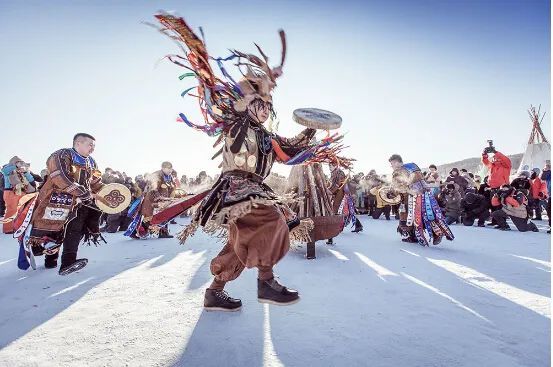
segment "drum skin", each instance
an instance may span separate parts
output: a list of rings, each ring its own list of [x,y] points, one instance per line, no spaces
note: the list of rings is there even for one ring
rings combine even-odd
[[[388,197],[388,193],[392,190],[391,187],[383,187],[378,190],[378,194],[381,199],[387,204],[390,205],[396,205],[400,203],[401,201],[401,195],[399,194],[395,195],[392,199]]]
[[[116,214],[121,212],[127,208],[130,204],[131,200],[131,192],[125,185],[117,183],[111,183],[104,186],[97,194],[99,196],[103,198],[104,201],[96,200],[96,204],[101,211],[109,214]]]
[[[340,128],[342,124],[342,118],[338,115],[332,112],[320,109],[314,108],[300,108],[293,111],[293,117],[294,121],[301,125],[305,126],[309,128],[324,130],[332,130]]]

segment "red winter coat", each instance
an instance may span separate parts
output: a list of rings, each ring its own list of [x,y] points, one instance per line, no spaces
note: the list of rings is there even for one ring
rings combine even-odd
[[[547,195],[547,189],[546,182],[538,178],[533,179],[531,182],[530,196],[534,199],[539,199],[540,197],[540,193],[544,194],[543,195],[542,198],[545,198]]]
[[[492,206],[501,206],[502,204],[509,205],[516,208],[520,206],[521,205],[512,195],[506,197],[503,202],[496,196],[492,197],[491,204],[492,202]]]
[[[518,199],[513,195],[511,195],[502,200],[501,200],[495,195],[492,199],[492,205],[497,206],[502,205],[502,210],[508,215],[512,217],[522,218],[526,219],[528,215],[527,208],[528,201],[525,195],[519,194]]]
[[[495,152],[494,159],[490,161],[487,154],[482,154],[482,162],[489,170],[489,177],[488,181],[489,187],[493,189],[498,188],[503,185],[508,185],[511,168],[511,163],[510,159],[506,156],[499,152]]]

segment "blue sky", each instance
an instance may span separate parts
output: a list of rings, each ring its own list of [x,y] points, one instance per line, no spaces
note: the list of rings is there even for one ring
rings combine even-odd
[[[215,174],[218,164],[210,160],[213,140],[174,121],[179,112],[198,117],[195,100],[180,98],[180,92],[192,85],[190,80],[179,81],[180,68],[159,59],[178,50],[171,41],[145,24],[158,9],[178,12],[194,27],[203,26],[211,55],[225,56],[229,47],[254,52],[253,41],[260,44],[276,64],[281,56],[277,29],[287,31],[289,49],[284,72],[273,98],[280,122],[279,133],[290,136],[301,129],[291,119],[292,110],[301,107],[319,107],[341,114],[349,155],[357,159],[354,171],[389,171],[387,159],[393,152],[421,165],[444,163],[479,155],[487,139],[494,139],[497,149],[509,154],[523,152],[531,127],[526,111],[530,104],[541,105],[548,112],[543,128],[550,138],[550,6],[548,1],[448,1],[163,1],[0,1],[0,62],[2,77],[0,119],[2,135],[1,161],[16,154],[31,162],[34,170],[39,172],[51,151],[70,145],[72,135],[80,130],[97,136],[96,158],[102,168],[107,166],[134,174],[156,170],[162,161],[171,160],[179,173],[196,174],[201,168]],[[276,172],[287,173],[282,166]]]

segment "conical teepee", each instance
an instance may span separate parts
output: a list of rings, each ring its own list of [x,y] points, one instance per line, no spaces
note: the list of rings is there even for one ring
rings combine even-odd
[[[537,112],[535,107],[531,106],[528,112],[533,125],[527,147],[518,170],[518,172],[523,171],[529,171],[535,168],[543,169],[546,161],[551,159],[551,146],[544,134],[541,128],[541,123],[545,115],[545,112],[540,115],[541,105],[539,105]]]

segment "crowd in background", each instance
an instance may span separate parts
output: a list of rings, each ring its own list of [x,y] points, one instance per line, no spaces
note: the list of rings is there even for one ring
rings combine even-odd
[[[478,174],[462,169],[452,168],[447,177],[442,176],[435,165],[431,165],[423,173],[426,183],[437,199],[448,224],[458,223],[467,226],[476,225],[482,227],[490,224],[501,230],[510,230],[509,218],[519,231],[539,231],[531,220],[542,221],[543,211],[547,212],[550,226],[551,190],[551,169],[549,161],[543,168],[536,167],[531,170],[522,171],[511,180],[512,167],[509,158],[499,152],[494,152],[492,159],[484,152],[481,160],[489,175],[482,177]],[[0,217],[14,215],[18,199],[22,194],[35,192],[46,179],[48,172],[44,169],[37,175],[27,162],[16,156],[3,166],[0,178]],[[393,216],[398,217],[398,205],[390,205],[378,195],[378,190],[390,184],[389,176],[377,174],[374,169],[367,174],[359,173],[351,176],[348,185],[360,214],[367,214],[374,219],[384,218],[390,220]],[[131,178],[124,172],[106,168],[102,176],[103,183],[119,183],[129,187],[133,199],[141,197],[148,188],[148,173]],[[204,170],[194,177],[179,176],[174,169],[172,175],[176,186],[181,194],[198,192],[209,188],[219,176],[211,177]],[[104,230],[109,232],[124,231],[130,223],[125,211],[119,214],[104,216]],[[283,181],[283,177],[275,175],[267,181]]]
[[[15,155],[8,163],[1,166],[0,183],[0,217],[9,218],[16,214],[18,202],[23,195],[36,192],[46,180],[49,173],[45,168],[38,174],[31,169],[31,165]],[[150,173],[146,173],[132,177],[128,176],[125,172],[106,168],[102,175],[102,182],[106,184],[117,183],[124,185],[131,191],[131,201],[141,197],[149,188]],[[208,188],[217,180],[218,176],[211,177],[204,171],[200,172],[197,176],[188,178],[185,174],[179,178],[176,171],[171,170],[175,185],[178,189],[177,195],[195,193]],[[117,214],[102,215],[101,222],[102,226],[101,230],[112,233],[126,230],[132,220],[127,215],[127,210]],[[13,233],[13,228],[3,224],[3,233]]]
[[[431,165],[423,173],[426,183],[435,196],[449,225],[457,223],[467,226],[476,225],[482,227],[489,225],[501,230],[510,230],[509,219],[519,231],[539,231],[533,220],[540,222],[545,211],[550,224],[551,197],[549,193],[551,189],[551,167],[548,161],[544,167],[521,171],[513,177],[510,158],[496,151],[490,159],[485,151],[482,157],[483,165],[488,174],[483,178],[478,174],[463,169],[453,168],[447,177],[441,176],[435,164]],[[392,215],[398,216],[398,205],[388,205],[378,194],[379,189],[390,184],[386,175],[379,175],[372,169],[368,174],[358,173],[351,178],[349,189],[355,199],[357,208],[361,214],[367,214],[376,220],[383,216],[389,221]]]

